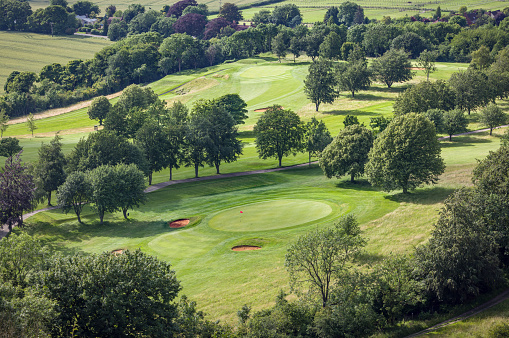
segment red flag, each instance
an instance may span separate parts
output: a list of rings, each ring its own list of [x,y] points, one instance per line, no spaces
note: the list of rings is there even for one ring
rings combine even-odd
[[[241,215],[243,212],[244,211],[240,211]]]

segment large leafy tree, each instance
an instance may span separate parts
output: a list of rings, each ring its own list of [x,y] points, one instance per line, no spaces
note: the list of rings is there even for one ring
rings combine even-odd
[[[190,13],[180,17],[173,26],[174,30],[178,33],[187,34],[191,36],[196,38],[200,37],[204,31],[207,21],[205,16],[200,14],[194,13]]]
[[[51,194],[65,181],[66,177],[64,169],[66,162],[62,149],[61,137],[57,135],[49,144],[42,144],[38,151],[38,159],[34,167],[34,177],[37,188],[45,192],[47,196],[48,206],[51,206]]]
[[[368,89],[371,84],[371,74],[367,66],[367,62],[362,59],[358,60],[351,60],[346,64],[342,63],[338,65],[337,70],[338,83],[341,90],[345,90],[351,92],[353,98],[356,91],[364,90]]]
[[[88,112],[89,118],[92,119],[97,119],[99,120],[99,124],[102,125],[102,123],[105,118],[112,108],[112,106],[110,102],[106,97],[102,96],[101,96],[94,99],[89,107]]]
[[[465,301],[479,295],[481,292],[491,290],[501,283],[503,273],[499,266],[496,249],[496,242],[485,223],[482,214],[481,201],[471,192],[464,190],[459,190],[447,199],[427,245],[416,248],[417,271],[425,282],[430,293],[440,300],[444,300],[450,303],[457,303]]]
[[[68,175],[64,183],[57,189],[57,196],[58,204],[64,213],[68,213],[72,209],[76,215],[79,223],[82,223],[81,218],[81,213],[85,205],[89,200],[89,196],[91,196],[91,187],[86,174],[78,171]]]
[[[440,155],[441,151],[433,123],[422,115],[412,113],[394,118],[385,130],[375,139],[373,147],[368,155],[369,160],[366,165],[365,170],[371,184],[382,187],[385,191],[389,191],[401,188],[404,193],[423,184],[436,183],[439,175],[443,173],[445,166],[443,160]]]
[[[177,101],[167,110],[168,114],[163,121],[165,128],[165,132],[168,138],[168,147],[165,151],[168,159],[168,165],[170,172],[169,180],[172,180],[172,169],[174,168],[178,169],[180,165],[184,160],[184,147],[185,149],[184,141],[187,134],[188,120],[189,119],[187,107],[179,101]]]
[[[306,95],[315,105],[316,110],[317,112],[321,103],[332,103],[338,97],[338,92],[336,88],[337,84],[337,79],[334,73],[334,70],[331,62],[327,60],[320,60],[314,63],[309,66],[309,73],[304,82],[304,91]]]
[[[178,71],[180,72],[182,68],[182,65],[187,59],[191,49],[194,43],[194,39],[190,35],[177,33],[178,34],[173,34],[164,40],[162,44],[160,45],[159,50],[163,58],[167,58],[176,60],[178,67]]]
[[[280,6],[276,6],[272,12],[271,18],[271,22],[277,25],[283,25],[289,27],[294,27],[298,25],[302,22],[302,17],[299,8],[294,4],[287,4]]]
[[[354,124],[343,129],[323,151],[320,157],[319,164],[327,178],[332,178],[333,176],[340,177],[349,173],[351,182],[354,182],[355,177],[361,176],[364,172],[364,167],[368,160],[368,153],[372,147],[374,138],[372,132],[362,125]]]
[[[274,157],[278,159],[280,168],[282,163],[282,158],[292,153],[295,154],[303,149],[303,139],[305,128],[298,115],[290,110],[286,110],[276,104],[268,109],[259,119],[257,123],[254,127],[254,132],[256,137],[255,141],[257,150],[260,158],[264,159]]]
[[[76,15],[90,15],[93,11],[96,15],[100,14],[100,11],[99,6],[89,1],[85,0],[80,0],[73,4],[73,10]]]
[[[408,53],[411,58],[417,58],[426,47],[426,42],[421,36],[416,33],[412,32],[407,32],[393,39],[391,45],[391,49],[399,49],[403,50]]]
[[[372,73],[375,80],[384,84],[389,88],[395,83],[408,81],[413,77],[413,73],[411,70],[411,63],[406,52],[402,50],[389,50],[380,57],[374,60],[371,67]]]
[[[16,138],[12,137],[8,137],[0,140],[0,156],[10,158],[12,159],[13,156],[18,153],[23,149],[20,145],[19,147],[19,140]]]
[[[124,218],[127,219],[128,215],[127,211],[135,207],[139,207],[140,204],[144,204],[146,200],[146,194],[144,193],[145,185],[144,174],[133,164],[128,165],[122,164],[117,164],[114,168],[118,184],[115,193],[118,197],[118,201],[119,209],[122,210]]]
[[[324,39],[319,48],[319,57],[332,60],[337,60],[341,58],[341,47],[344,42],[339,35],[335,31],[331,31]]]
[[[165,131],[163,126],[154,121],[148,121],[137,131],[135,139],[136,144],[142,149],[147,159],[149,172],[148,177],[150,186],[152,183],[152,178],[153,172],[157,172],[168,166],[168,161],[167,150],[170,146],[168,136]]]
[[[326,229],[319,229],[308,233],[300,237],[295,244],[291,245],[288,249],[285,258],[285,265],[290,275],[290,281],[292,288],[298,288],[303,285],[309,288],[312,293],[317,292],[322,301],[322,306],[327,307],[329,300],[331,291],[340,273],[346,271],[348,262],[350,262],[365,244],[365,240],[360,235],[360,229],[354,216],[348,215],[339,220],[334,227]]]
[[[349,1],[344,1],[338,8],[338,15],[337,13],[338,23],[336,24],[344,24],[349,27],[355,24],[362,24],[364,21],[364,13],[362,7],[359,5]]]
[[[467,110],[469,115],[471,111],[489,103],[493,98],[493,93],[490,89],[491,87],[488,82],[488,76],[479,70],[469,69],[465,71],[459,71],[452,74],[449,80],[450,87],[451,87],[455,94],[457,107],[463,110]]]
[[[244,120],[249,117],[247,114],[248,110],[246,109],[247,105],[245,101],[237,94],[226,94],[214,100],[216,104],[223,107],[234,119],[237,124],[245,124]]]
[[[463,111],[459,109],[455,109],[443,113],[441,121],[441,130],[449,135],[449,141],[452,141],[452,135],[467,131],[468,121]]]
[[[317,156],[321,154],[325,147],[331,143],[332,139],[330,133],[325,124],[322,120],[318,121],[315,117],[311,117],[313,118],[306,124],[306,130],[304,138],[306,145],[306,150],[309,156],[309,164],[311,164],[311,160],[312,156]]]
[[[185,131],[185,141],[183,149],[182,160],[186,166],[193,166],[195,171],[195,177],[198,177],[199,167],[203,167],[207,159],[206,153],[207,141],[207,130],[209,127],[209,121],[201,114],[190,114],[188,123],[187,123]]]
[[[21,163],[21,150],[14,158],[10,158],[6,161],[5,166],[0,172],[0,222],[3,224],[8,224],[9,232],[11,231],[14,224],[22,225],[23,221],[23,211],[32,209],[34,205],[35,184],[32,176],[28,171],[26,166]]]
[[[492,135],[492,130],[496,127],[506,123],[507,119],[507,114],[502,111],[502,109],[495,104],[491,103],[483,109],[482,108],[480,119],[482,124],[489,128],[490,128],[490,135]]]
[[[455,96],[454,92],[446,82],[442,80],[434,81],[424,81],[417,84],[406,90],[397,97],[394,106],[395,114],[406,114],[411,112],[420,113],[424,113],[430,109],[440,109],[446,111],[454,109],[455,105]]]
[[[126,251],[116,256],[110,253],[68,256],[57,256],[48,263],[48,271],[37,276],[36,283],[47,297],[55,301],[58,315],[54,323],[55,334],[67,336],[126,336],[173,336],[176,330],[174,320],[177,315],[176,306],[173,302],[180,289],[180,285],[170,265],[140,251]]]
[[[219,11],[219,17],[223,18],[227,21],[231,23],[235,22],[239,23],[238,22],[243,19],[242,11],[240,11],[236,4],[227,2],[222,5]]]

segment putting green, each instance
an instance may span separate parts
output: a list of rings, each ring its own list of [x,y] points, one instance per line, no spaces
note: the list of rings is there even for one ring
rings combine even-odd
[[[276,200],[249,204],[229,209],[221,212],[212,217],[208,222],[209,226],[215,229],[225,231],[261,231],[291,227],[313,221],[324,217],[330,214],[332,210],[331,206],[325,203],[313,200],[293,199]]]

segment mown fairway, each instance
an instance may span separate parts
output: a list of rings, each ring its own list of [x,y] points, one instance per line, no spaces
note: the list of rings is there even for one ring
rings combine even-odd
[[[48,35],[32,33],[18,32],[12,32],[0,31],[0,38],[1,51],[0,56],[0,93],[4,93],[4,85],[8,75],[13,71],[30,71],[38,73],[44,66],[53,63],[59,63],[65,65],[68,61],[76,59],[89,59],[93,57],[95,53],[112,42],[101,38],[95,38],[79,36],[58,36],[52,37]]]
[[[357,263],[363,265],[377,262],[392,253],[410,253],[415,246],[426,241],[443,199],[456,188],[469,184],[471,171],[478,160],[499,146],[498,136],[490,137],[484,133],[476,136],[458,138],[454,145],[444,142],[443,155],[448,165],[439,185],[420,189],[409,195],[377,191],[362,180],[357,184],[350,184],[346,180],[326,179],[316,166],[280,172],[176,185],[148,194],[149,200],[144,206],[131,212],[130,220],[124,221],[120,213],[106,215],[106,225],[99,225],[95,214],[88,208],[83,218],[85,224],[78,224],[73,214],[66,215],[57,210],[41,213],[28,220],[32,223],[41,222],[30,229],[49,244],[66,253],[111,251],[117,249],[140,249],[172,263],[183,286],[183,293],[198,301],[200,308],[209,313],[211,318],[233,321],[237,310],[245,303],[257,310],[269,306],[274,300],[280,289],[288,291],[288,279],[284,266],[284,257],[287,246],[307,231],[332,225],[337,218],[347,213],[356,214],[369,241],[366,252]],[[188,227],[177,229],[170,229],[167,222],[181,218],[192,219]],[[254,251],[233,252],[231,248],[238,245],[257,245],[263,249]],[[496,130],[499,136],[503,130]]]

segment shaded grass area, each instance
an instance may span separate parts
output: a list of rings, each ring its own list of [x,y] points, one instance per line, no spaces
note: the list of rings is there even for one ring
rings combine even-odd
[[[78,59],[91,59],[95,53],[111,43],[110,41],[105,39],[80,36],[53,36],[33,33],[0,31],[0,43],[2,47],[2,51],[0,57],[0,94],[4,93],[4,85],[9,74],[13,71],[30,71],[38,73],[44,66],[53,63],[67,64],[68,61]]]
[[[140,208],[130,212],[130,220],[124,221],[121,213],[107,214],[104,225],[98,224],[98,218],[90,208],[86,206],[83,217],[84,224],[78,224],[73,214],[64,214],[57,210],[41,213],[29,219],[30,230],[51,246],[66,253],[111,251],[117,249],[140,249],[172,263],[184,288],[182,292],[197,301],[201,309],[209,313],[210,318],[233,321],[237,310],[245,303],[257,310],[270,306],[281,288],[289,292],[284,260],[287,246],[307,231],[332,225],[336,219],[349,212],[357,216],[368,242],[361,264],[373,264],[394,253],[411,253],[414,247],[426,241],[444,199],[456,188],[464,184],[476,162],[498,146],[498,138],[481,135],[454,141],[465,146],[443,148],[447,168],[438,185],[419,189],[405,196],[398,191],[388,194],[371,187],[364,178],[355,184],[348,183],[348,178],[327,180],[316,165],[287,171],[174,185],[149,194],[147,203]],[[251,227],[243,225],[237,212],[241,210],[250,212],[250,208],[260,203],[268,209],[281,210],[276,221],[266,225],[267,219],[261,208],[250,216],[252,221],[263,226]],[[296,222],[291,208],[282,207],[289,201],[295,201],[296,214],[304,208],[315,215],[315,220]],[[186,228],[170,229],[167,222],[180,218],[189,218],[193,221]],[[233,252],[231,248],[237,245],[257,245],[263,248],[255,251]],[[330,212],[322,213],[312,209],[329,206]]]

